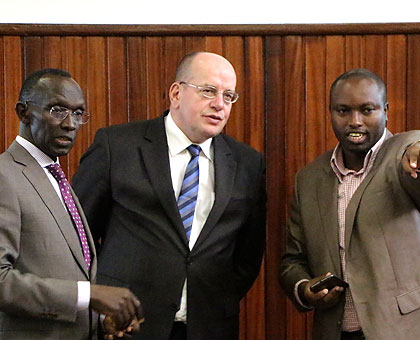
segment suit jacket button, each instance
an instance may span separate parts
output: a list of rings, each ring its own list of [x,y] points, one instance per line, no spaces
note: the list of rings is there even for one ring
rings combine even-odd
[[[186,263],[189,267],[193,262],[191,257],[187,257],[186,262]]]

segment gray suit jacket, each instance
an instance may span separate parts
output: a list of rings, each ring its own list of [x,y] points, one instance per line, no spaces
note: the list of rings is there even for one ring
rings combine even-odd
[[[94,281],[96,272],[96,257],[91,235],[87,227],[86,233],[91,247],[92,261],[90,274],[86,269],[78,236],[69,216],[43,170],[32,156],[15,141],[4,154],[0,154],[0,339],[90,339],[96,327],[96,323],[89,310],[78,312],[76,307],[77,299],[77,281]],[[74,198],[85,226],[87,222],[77,199]]]
[[[348,279],[361,325],[367,339],[372,340],[418,340],[420,336],[420,196],[420,179],[415,180],[402,172],[400,165],[401,158],[406,147],[420,138],[420,131],[399,134],[388,138],[381,147],[372,169],[354,194],[346,211],[346,260]],[[324,275],[329,271],[341,275],[338,241],[337,196],[338,179],[330,167],[331,151],[321,156],[298,173],[296,177],[295,194],[291,217],[288,224],[288,239],[281,269],[281,282],[290,298],[294,300],[293,287],[298,280]],[[314,311],[314,340],[322,339],[329,340],[340,339],[341,323],[343,314],[344,294],[341,302],[332,308]]]

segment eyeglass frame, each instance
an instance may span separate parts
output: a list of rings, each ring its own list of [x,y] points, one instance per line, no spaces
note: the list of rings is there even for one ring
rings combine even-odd
[[[63,121],[67,118],[70,113],[72,117],[77,124],[81,125],[85,124],[89,121],[90,117],[90,115],[87,111],[79,109],[73,110],[70,109],[66,107],[58,105],[49,106],[45,106],[37,104],[31,101],[25,101],[26,105],[30,104],[31,105],[48,110],[50,116],[58,120]],[[54,107],[57,107],[64,110],[67,114],[62,118],[56,117],[52,112]],[[76,111],[79,110],[83,113],[79,115],[75,115],[74,111]],[[86,116],[86,120],[85,122],[81,121],[82,122],[78,122],[79,116],[82,121],[84,116],[85,118]]]
[[[215,99],[218,94],[222,94],[224,102],[228,104],[232,104],[236,102],[239,98],[239,94],[237,92],[230,90],[225,90],[221,92],[216,90],[218,89],[217,88],[211,85],[203,86],[196,85],[191,83],[188,83],[184,81],[179,81],[179,84],[183,84],[197,89],[201,92],[198,92],[204,97],[208,99]],[[214,97],[210,97],[205,94],[202,92],[200,91],[207,88],[214,88],[215,90],[214,94],[216,95]],[[226,101],[225,98],[225,92],[227,92],[227,91],[231,92],[236,96],[234,101]]]

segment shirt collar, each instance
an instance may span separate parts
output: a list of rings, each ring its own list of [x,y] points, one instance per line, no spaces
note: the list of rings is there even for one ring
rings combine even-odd
[[[351,170],[346,168],[344,164],[342,149],[340,143],[337,144],[333,152],[330,162],[332,168],[335,173],[340,181],[341,182],[344,176],[349,174],[360,175],[364,173],[365,171],[370,170],[372,166],[377,154],[385,139],[386,135],[386,130],[385,128],[382,136],[373,147],[369,150],[364,159],[363,167],[358,171]]]
[[[169,114],[164,117],[165,123],[165,128],[166,132],[169,151],[170,155],[173,157],[182,152],[186,149],[189,145],[194,144],[182,131],[176,124],[173,119],[170,111]],[[211,161],[213,161],[213,159],[211,151],[211,147],[213,138],[208,138],[205,142],[198,144],[206,157]]]
[[[16,135],[16,142],[20,144],[39,164],[43,168],[55,162],[47,155],[37,147],[33,144],[24,138],[18,135],[17,137]],[[56,163],[59,163],[58,157]]]

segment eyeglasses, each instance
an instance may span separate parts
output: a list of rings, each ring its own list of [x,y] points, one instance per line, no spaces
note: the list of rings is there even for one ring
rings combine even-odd
[[[77,124],[84,124],[88,122],[90,117],[89,113],[85,111],[80,109],[72,110],[65,107],[60,106],[56,105],[50,107],[48,106],[42,106],[34,103],[30,101],[26,101],[26,104],[30,104],[44,109],[49,110],[49,114],[53,117],[61,121],[66,119],[70,113],[72,117]]]
[[[206,98],[211,99],[215,99],[218,94],[222,94],[224,102],[228,104],[232,104],[236,102],[237,101],[239,97],[238,93],[235,92],[231,90],[226,90],[222,92],[218,92],[217,88],[213,86],[209,85],[205,86],[200,86],[189,83],[182,81],[181,80],[180,84],[183,84],[198,89],[200,95]]]

